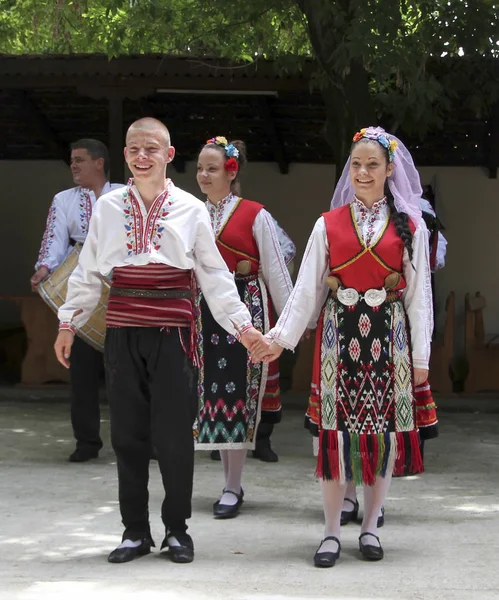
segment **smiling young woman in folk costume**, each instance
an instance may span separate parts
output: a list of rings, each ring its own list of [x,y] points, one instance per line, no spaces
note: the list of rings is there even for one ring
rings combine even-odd
[[[263,345],[253,349],[253,359],[275,360],[285,348],[294,349],[306,327],[313,328],[318,321],[311,396],[305,424],[313,435],[318,457],[316,474],[321,478],[326,525],[324,538],[313,558],[317,567],[332,567],[340,554],[340,520],[347,483],[352,481],[364,485],[365,509],[358,546],[367,560],[380,560],[384,554],[377,533],[377,520],[391,481],[392,474],[421,472],[423,468],[415,416],[414,388],[427,380],[432,326],[430,275],[426,226],[421,218],[419,176],[408,151],[400,142],[379,128],[367,128],[355,135],[351,153],[333,197],[333,209],[318,220],[310,237],[295,287],[276,325],[266,336],[274,341],[269,350]]]
[[[427,379],[423,384],[416,387],[414,393],[416,405],[416,422],[419,433],[421,453],[423,458],[425,441],[439,436],[437,410],[429,382]],[[423,218],[427,226],[429,234],[429,245],[430,269],[432,273],[444,267],[445,261],[447,241],[439,229],[439,222],[433,208],[428,200],[421,198],[420,203]],[[341,526],[357,521],[359,509],[356,486],[354,482],[350,482],[347,487],[341,517]],[[385,510],[382,506],[378,517],[377,528],[383,527],[385,521]],[[331,211],[335,207],[331,201]]]
[[[280,421],[279,371],[277,361],[269,364],[253,364],[247,351],[241,351],[234,343],[235,339],[229,335],[217,324],[205,302],[201,299],[199,315],[200,342],[199,351],[201,364],[199,381],[200,411],[197,427],[197,450],[219,449],[224,469],[225,487],[221,497],[214,505],[214,515],[218,518],[229,518],[237,515],[243,502],[242,473],[248,449],[254,449],[260,420],[272,423]],[[234,273],[239,294],[251,314],[254,326],[261,331],[268,331],[272,325],[273,307],[280,314],[292,290],[292,285],[272,217],[261,204],[239,197],[240,189],[239,174],[246,162],[245,145],[239,141],[229,143],[223,136],[209,139],[199,154],[196,180],[207,199],[206,205],[219,249],[230,271]]]

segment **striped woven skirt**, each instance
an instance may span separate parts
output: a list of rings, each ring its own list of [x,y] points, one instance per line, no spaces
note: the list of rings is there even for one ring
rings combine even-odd
[[[281,414],[278,361],[268,364],[252,363],[250,355],[241,343],[223,329],[214,319],[205,300],[200,299],[198,314],[198,349],[200,366],[198,383],[199,413],[194,429],[197,450],[226,449],[254,449],[257,431],[260,421],[275,423],[280,422]],[[258,276],[244,280],[235,280],[241,299],[249,310],[255,328],[265,333],[272,325],[272,309],[264,282]]]
[[[363,299],[349,308],[330,296],[324,306],[317,331],[311,394],[305,424],[314,436],[317,455],[316,475],[326,480],[353,481],[357,484],[372,485],[378,476],[389,474],[420,473],[423,469],[416,419],[409,327],[404,307],[400,299],[385,302],[377,307],[368,306]]]

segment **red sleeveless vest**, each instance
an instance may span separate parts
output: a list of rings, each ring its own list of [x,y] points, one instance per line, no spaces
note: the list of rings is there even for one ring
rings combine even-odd
[[[388,217],[380,234],[373,241],[370,247],[366,247],[356,224],[352,205],[346,205],[322,215],[325,221],[330,255],[330,275],[337,277],[344,288],[353,288],[360,292],[383,287],[386,276],[393,272],[399,273],[403,276],[394,290],[400,290],[406,288],[406,284],[403,274],[403,253],[405,246],[403,242],[397,234],[392,220]],[[416,228],[410,220],[410,229],[413,234]]]
[[[240,198],[233,209],[231,214],[217,236],[217,246],[228,267],[231,272],[235,272],[237,267],[238,262],[245,260],[251,262],[251,272],[247,275],[253,275],[258,273],[260,260],[258,248],[254,238],[252,229],[256,216],[264,206],[256,202]]]

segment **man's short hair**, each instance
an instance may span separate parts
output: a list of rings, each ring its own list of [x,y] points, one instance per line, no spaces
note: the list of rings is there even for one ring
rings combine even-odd
[[[89,139],[81,139],[71,144],[71,151],[79,149],[86,149],[93,160],[96,160],[100,158],[104,159],[104,171],[107,177],[109,173],[110,165],[109,153],[105,144],[99,140],[87,138]]]
[[[168,128],[164,124],[164,123],[157,119],[152,117],[144,117],[137,120],[131,124],[127,131],[126,139],[130,133],[136,130],[156,131],[160,131],[163,135],[166,147],[171,147],[171,139],[170,134]]]

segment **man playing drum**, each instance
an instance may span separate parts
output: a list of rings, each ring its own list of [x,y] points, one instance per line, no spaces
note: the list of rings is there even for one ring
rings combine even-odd
[[[66,302],[59,310],[60,329],[55,348],[59,361],[68,368],[75,330],[85,324],[101,296],[102,276],[113,275],[106,318],[107,324],[105,351],[106,384],[110,409],[111,439],[117,458],[120,510],[125,529],[121,545],[108,556],[109,563],[123,563],[149,553],[154,544],[149,524],[148,493],[149,463],[153,446],[166,490],[161,513],[166,535],[160,548],[168,548],[171,560],[178,563],[192,562],[194,555],[193,541],[187,532],[186,520],[190,518],[194,460],[193,424],[198,412],[197,388],[196,289],[199,284],[215,320],[250,349],[257,343],[265,343],[262,334],[252,327],[250,313],[240,300],[234,280],[216,246],[208,213],[202,202],[175,186],[166,176],[166,167],[175,155],[168,130],[159,120],[144,118],[132,124],[126,135],[125,158],[134,180],[125,188],[107,193],[97,205],[79,262],[69,281]]]
[[[90,219],[97,199],[103,194],[117,188],[123,187],[123,184],[110,184],[108,180],[109,164],[108,150],[101,141],[90,139],[83,139],[71,144],[71,170],[75,187],[56,194],[49,211],[35,272],[31,279],[31,286],[34,291],[55,269],[65,261],[74,244],[84,242],[88,232]],[[83,462],[97,457],[102,444],[100,436],[100,414],[98,393],[100,372],[102,365],[102,354],[78,337],[73,346],[70,371],[71,391],[71,420],[77,447],[68,459],[72,462]]]

